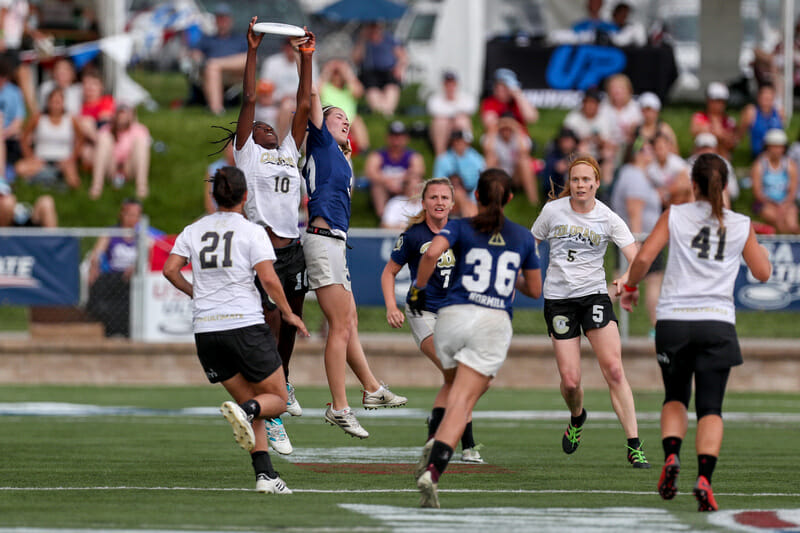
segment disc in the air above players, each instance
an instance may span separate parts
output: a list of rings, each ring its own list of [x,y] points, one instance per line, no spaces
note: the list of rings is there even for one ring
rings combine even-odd
[[[288,24],[272,22],[259,22],[253,25],[253,30],[256,32],[268,34],[292,37],[300,37],[305,36],[306,33],[304,29],[298,26]]]

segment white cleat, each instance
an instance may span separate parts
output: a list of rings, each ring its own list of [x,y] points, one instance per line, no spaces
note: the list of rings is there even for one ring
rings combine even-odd
[[[420,478],[427,468],[430,461],[430,455],[434,442],[434,438],[430,438],[425,444],[422,449],[422,454],[420,459],[417,464],[414,475],[415,479]]]
[[[476,446],[472,448],[463,449],[461,459],[464,462],[480,464],[484,464],[485,462],[482,458],[478,450],[479,446]]]
[[[281,418],[275,418],[273,419],[265,419],[266,431],[269,444],[277,453],[284,455],[292,454],[293,448]]]
[[[286,407],[286,411],[293,416],[302,416],[302,408],[296,398],[295,392],[295,388],[291,384],[287,382],[287,388],[288,398]]]
[[[369,437],[369,433],[361,426],[351,408],[346,408],[342,414],[335,414],[330,403],[329,403],[324,416],[326,422],[341,428],[347,433],[354,437],[365,439]]]
[[[427,470],[417,479],[417,486],[420,492],[420,507],[425,508],[440,508],[438,497],[438,483],[433,481],[431,472]]]
[[[384,384],[382,382],[380,388],[374,392],[369,392],[363,389],[363,398],[362,400],[364,408],[369,409],[374,409],[382,407],[399,407],[404,405],[408,402],[407,398],[394,393]]]
[[[257,476],[256,491],[261,493],[278,494],[293,494],[292,490],[287,487],[285,483],[280,477],[270,478],[265,474],[260,474]]]
[[[248,416],[238,404],[232,401],[227,401],[222,404],[220,410],[225,418],[232,426],[236,442],[245,450],[249,452],[252,451],[255,445],[255,438],[252,426]]]

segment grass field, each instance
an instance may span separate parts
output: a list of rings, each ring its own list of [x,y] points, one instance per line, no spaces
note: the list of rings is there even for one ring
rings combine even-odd
[[[475,414],[475,439],[482,444],[487,465],[452,464],[440,483],[442,510],[420,510],[411,473],[425,434],[424,420],[435,390],[402,390],[411,398],[407,407],[359,417],[372,436],[360,442],[321,422],[326,390],[300,389],[297,394],[306,411],[303,417],[284,419],[296,450],[288,459],[272,457],[278,471],[296,494],[289,496],[257,495],[248,457],[232,440],[230,428],[215,409],[227,397],[220,386],[188,388],[111,388],[4,386],[0,395],[0,448],[4,455],[0,471],[0,531],[23,528],[267,531],[271,530],[312,531],[477,531],[491,527],[501,531],[644,531],[729,530],[738,523],[779,526],[785,531],[797,531],[800,523],[800,471],[796,443],[800,395],[730,394],[726,401],[726,433],[722,456],[713,480],[720,513],[698,515],[691,492],[696,471],[691,430],[684,447],[679,496],[664,503],[654,491],[662,458],[657,418],[660,394],[636,394],[641,436],[654,468],[634,471],[625,460],[624,439],[605,391],[587,391],[586,402],[589,417],[580,450],[568,457],[559,448],[566,415],[558,391],[489,390]],[[359,394],[353,389],[349,397],[355,403]]]

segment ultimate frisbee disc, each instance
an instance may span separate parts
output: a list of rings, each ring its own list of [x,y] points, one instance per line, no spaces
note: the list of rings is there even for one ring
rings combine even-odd
[[[303,28],[293,25],[281,23],[269,22],[260,22],[253,25],[254,32],[292,37],[300,37],[305,36],[306,32]]]

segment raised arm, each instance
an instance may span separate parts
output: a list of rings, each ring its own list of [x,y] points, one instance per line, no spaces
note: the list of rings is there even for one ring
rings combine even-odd
[[[252,29],[257,20],[257,16],[253,16],[249,24],[247,34],[248,49],[246,55],[246,59],[243,83],[242,105],[240,111],[237,123],[235,148],[240,151],[252,132],[252,128],[255,114],[257,50],[263,38],[263,34],[257,33]]]
[[[296,110],[292,122],[291,132],[297,146],[300,147],[304,139],[311,107],[312,77],[312,59],[316,43],[314,34],[306,29],[306,36],[297,40],[293,40],[293,45],[298,44],[299,60],[299,81],[296,99]]]

